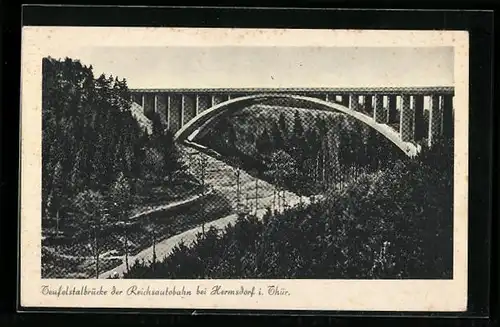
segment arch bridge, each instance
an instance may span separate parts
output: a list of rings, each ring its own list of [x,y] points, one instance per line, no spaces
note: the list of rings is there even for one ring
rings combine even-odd
[[[273,88],[223,89],[131,89],[131,97],[136,106],[139,106],[146,117],[150,118],[156,112],[162,121],[176,136],[177,140],[191,140],[221,117],[247,105],[262,102],[268,99],[285,98],[307,103],[311,109],[342,112],[372,127],[389,139],[408,155],[413,156],[419,152],[419,142],[425,139],[428,146],[435,144],[440,138],[452,136],[453,126],[453,107],[454,87],[438,86],[434,87],[390,87],[368,88]],[[429,104],[424,110],[425,97]]]

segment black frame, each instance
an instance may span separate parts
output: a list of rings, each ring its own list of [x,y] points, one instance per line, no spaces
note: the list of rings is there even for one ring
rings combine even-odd
[[[141,317],[128,315],[120,317],[104,315],[82,317],[82,312],[110,313],[108,309],[84,309],[66,308],[56,309],[34,308],[22,308],[16,303],[17,310],[28,312],[58,312],[57,318],[67,322],[67,312],[79,313],[72,318],[88,322],[92,319],[112,322],[122,322],[131,320],[157,322],[164,318],[155,313],[184,314],[217,314],[251,314],[341,316],[384,317],[398,316],[427,317],[465,317],[478,319],[490,317],[491,301],[495,301],[498,292],[490,294],[489,289],[497,286],[490,284],[490,278],[498,275],[497,267],[491,265],[491,250],[497,247],[491,236],[497,226],[492,226],[493,157],[492,153],[493,127],[493,13],[484,11],[432,11],[306,9],[202,7],[191,8],[181,7],[119,7],[111,6],[101,7],[27,6],[22,9],[22,25],[59,26],[69,25],[90,26],[212,27],[264,28],[357,29],[407,29],[468,30],[470,43],[469,90],[470,112],[469,147],[469,262],[468,311],[463,313],[450,313],[344,312],[311,312],[226,310],[217,312],[213,310],[139,310],[143,312],[156,314]],[[19,53],[12,51],[8,61],[10,82],[3,85],[4,93],[13,95],[2,99],[4,108],[10,107],[11,112],[1,112],[11,121],[20,118],[13,108],[19,108],[18,86],[20,81],[16,74],[20,68]],[[11,241],[8,246],[2,236],[2,258],[8,258],[8,265],[19,268],[18,257],[13,254]],[[20,50],[20,26],[11,26],[10,34],[13,50]],[[6,222],[7,215],[0,221],[4,234],[12,234],[15,228],[14,216]],[[12,141],[18,134],[9,133],[11,142],[2,148],[6,153],[19,154],[18,144]],[[17,199],[11,190],[3,205],[13,213]],[[20,270],[13,269],[8,293],[19,296],[19,286],[14,287],[14,273],[19,277]],[[42,315],[22,314],[17,317],[43,322]],[[2,170],[2,176],[11,178],[6,184],[14,184],[13,173]],[[10,168],[17,168],[18,162],[13,159]],[[126,312],[131,310],[113,310],[113,313]],[[10,248],[9,255],[4,253]]]

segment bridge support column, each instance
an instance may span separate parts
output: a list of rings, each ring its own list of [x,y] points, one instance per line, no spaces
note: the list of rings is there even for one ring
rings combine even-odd
[[[355,111],[359,111],[359,95],[355,94],[350,94],[349,99],[349,107],[350,109]]]
[[[144,115],[149,118],[151,119],[155,113],[155,103],[156,99],[155,94],[148,93],[143,96],[143,105]]]
[[[429,147],[433,146],[439,139],[441,135],[442,129],[442,110],[441,103],[439,95],[435,94],[431,96],[431,103],[429,111],[429,121],[428,144]]]
[[[388,95],[387,98],[387,108],[386,123],[389,124],[396,122],[396,108],[397,96],[395,95]]]
[[[197,93],[195,96],[195,114],[198,115],[199,111],[199,96]]]
[[[424,118],[423,114],[424,110],[424,96],[422,95],[415,95],[413,96],[412,97],[412,102],[411,104],[413,108],[414,112],[414,133],[415,141],[420,141],[424,136],[425,129],[424,122]]]
[[[402,141],[407,142],[414,141],[414,123],[415,115],[414,108],[411,104],[411,99],[410,95],[402,95],[402,104],[400,114],[400,134]]]
[[[374,97],[374,104],[373,117],[376,123],[383,123],[385,118],[384,116],[383,99],[383,95],[377,93]]]
[[[156,94],[155,97],[155,111],[159,116],[162,123],[162,124],[166,125],[167,123],[167,103],[166,96],[163,94]]]
[[[341,99],[340,102],[343,106],[348,107],[349,107],[349,96],[347,95],[341,95]]]
[[[169,96],[169,129],[174,133],[178,131],[182,126],[182,111],[183,113],[182,106],[182,96],[177,94],[173,94]]]
[[[180,126],[183,126],[193,118],[196,116],[196,96],[194,95],[188,94],[184,94],[182,97],[182,110],[183,108],[182,115],[182,125]]]
[[[170,130],[171,126],[170,127],[171,115],[171,96],[168,94],[165,95],[166,107],[166,128]]]
[[[210,107],[211,106],[212,106],[211,98],[209,95],[201,94],[199,95],[198,96],[198,113],[200,113],[204,111]]]
[[[364,105],[365,111],[370,112],[370,113],[373,112],[373,96],[371,95],[365,95],[364,98]]]
[[[443,114],[442,131],[444,137],[447,138],[451,138],[453,135],[454,126],[453,123],[453,96],[451,95],[443,95],[441,99],[442,105]]]

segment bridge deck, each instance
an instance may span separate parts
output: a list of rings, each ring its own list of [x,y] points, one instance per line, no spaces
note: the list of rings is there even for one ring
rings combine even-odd
[[[230,94],[239,93],[243,94],[264,93],[330,93],[339,95],[355,93],[360,95],[377,93],[382,94],[392,95],[409,94],[413,95],[440,94],[454,94],[454,87],[449,86],[417,87],[359,87],[337,88],[333,87],[305,88],[141,88],[129,89],[133,93],[169,93],[184,94],[188,93],[199,94]]]

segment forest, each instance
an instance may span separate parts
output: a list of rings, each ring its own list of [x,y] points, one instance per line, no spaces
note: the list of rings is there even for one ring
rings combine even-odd
[[[128,217],[159,205],[185,198],[199,193],[200,183],[186,171],[171,132],[166,129],[157,115],[153,117],[152,133],[143,130],[131,113],[130,95],[126,80],[102,74],[95,78],[92,66],[82,65],[81,61],[70,59],[58,60],[49,57],[43,59],[42,128],[42,274],[64,275],[66,270],[84,263],[90,255],[97,263],[104,252],[114,250],[116,254],[129,254],[149,244],[151,231],[161,232],[152,218],[138,222],[128,222]],[[158,233],[157,237],[164,236],[192,225],[205,218],[193,215],[188,219],[183,219],[184,225],[171,228],[169,233]],[[222,201],[221,208],[212,208],[207,217],[216,216],[227,209]],[[124,229],[123,224],[136,225],[129,234]],[[102,267],[94,267],[95,272]]]
[[[130,96],[126,80],[103,74],[94,79],[92,66],[87,67],[72,59],[58,60],[44,57],[43,62],[42,136],[43,170],[42,175],[43,217],[48,218],[60,215],[61,211],[68,208],[75,199],[85,198],[91,190],[98,197],[106,195],[120,200],[126,193],[133,194],[139,193],[142,183],[160,178],[171,178],[180,168],[176,150],[171,133],[165,132],[156,118],[151,136],[142,130],[130,111]]]
[[[342,114],[266,103],[253,105],[223,119],[198,142],[219,153],[227,162],[271,183],[280,191],[289,190],[297,194],[312,196],[312,202],[278,211],[269,210],[261,220],[249,212],[239,212],[238,220],[221,231],[211,228],[199,234],[192,245],[178,244],[170,256],[128,264],[129,257],[150,246],[154,248],[160,239],[171,237],[196,226],[229,215],[232,211],[225,195],[206,191],[204,180],[192,175],[182,159],[181,150],[157,115],[152,116],[152,134],[141,127],[131,112],[130,93],[125,79],[103,74],[95,77],[92,67],[71,59],[57,60],[49,57],[43,59],[42,140],[42,277],[99,277],[100,272],[112,269],[126,261],[126,278],[452,278],[453,254],[453,141],[444,142],[422,152],[416,159],[408,158],[391,143],[370,128]],[[169,213],[150,214],[140,219],[130,219],[145,210],[200,194],[208,196]]]
[[[173,251],[171,255],[154,263],[141,261],[135,263],[124,278],[181,279],[204,278],[252,278],[281,279],[285,278],[392,279],[450,279],[453,274],[453,185],[453,142],[444,142],[421,154],[419,159],[399,160],[393,165],[371,173],[361,173],[360,177],[351,181],[341,189],[333,189],[323,200],[289,209],[282,212],[268,212],[262,220],[250,215],[241,215],[236,223],[227,227],[222,233],[213,228],[199,235],[193,245],[180,244]]]
[[[376,171],[391,164],[404,156],[393,144],[373,129],[354,119],[343,114],[286,106],[259,104],[246,108],[237,114],[225,117],[202,138],[198,142],[218,152],[232,164],[236,164],[248,171],[255,171],[258,176],[282,188],[288,189],[300,194],[309,195],[323,193],[333,185],[337,188],[342,188],[352,179],[362,174]]]

